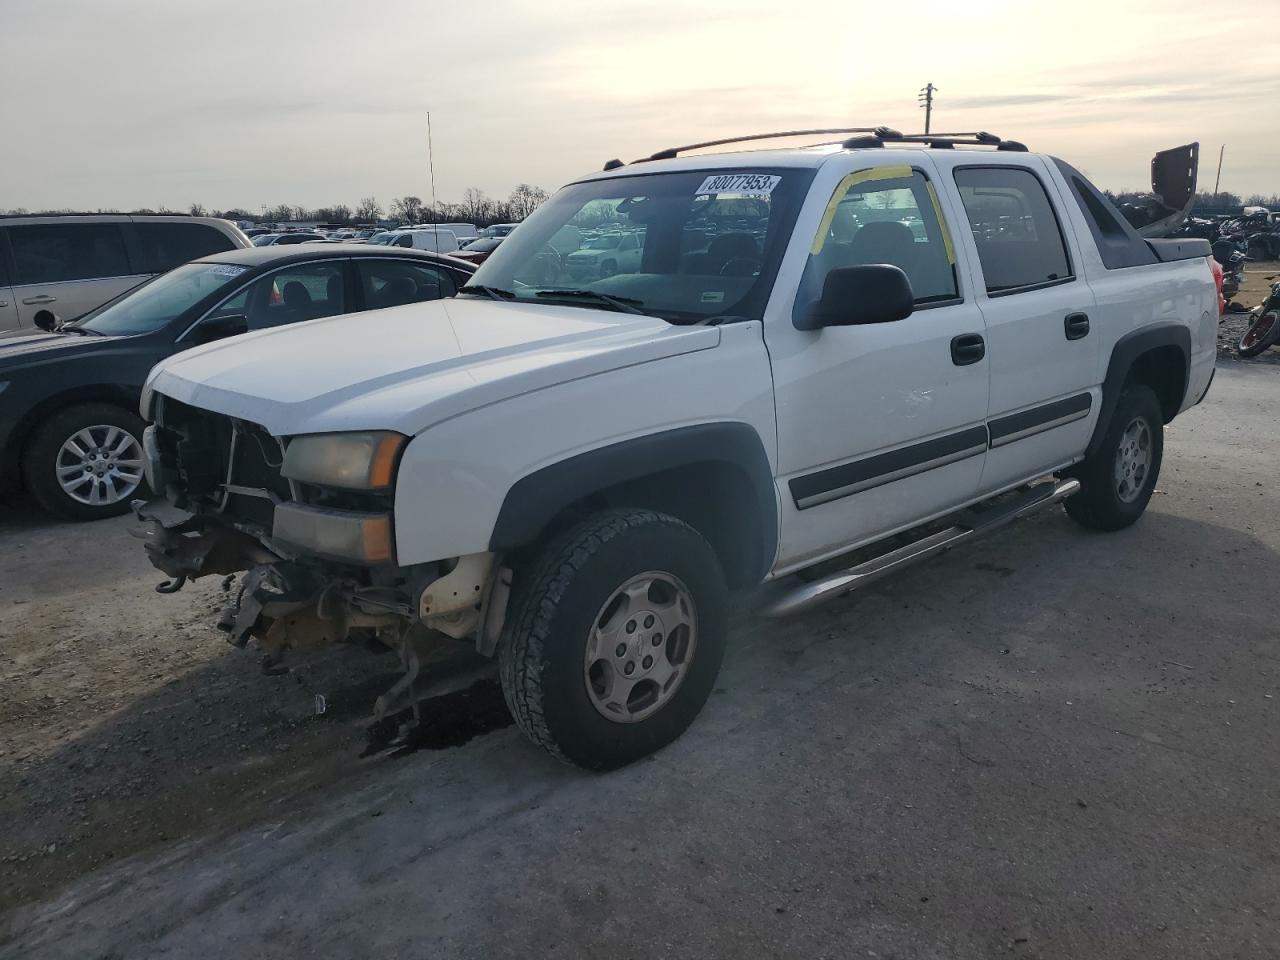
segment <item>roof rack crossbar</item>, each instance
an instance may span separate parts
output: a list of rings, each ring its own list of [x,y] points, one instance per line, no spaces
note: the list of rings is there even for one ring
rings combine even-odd
[[[994,134],[984,131],[932,134],[903,134],[889,130],[887,135],[878,131],[870,136],[861,136],[848,139],[841,145],[846,149],[855,149],[873,146],[883,146],[887,143],[921,144],[936,149],[953,149],[957,146],[991,146],[1002,151],[1027,152],[1027,147],[1018,141],[1005,140]]]

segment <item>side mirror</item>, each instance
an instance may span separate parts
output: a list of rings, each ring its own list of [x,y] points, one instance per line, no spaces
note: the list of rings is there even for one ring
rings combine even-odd
[[[38,328],[47,332],[52,332],[58,325],[57,317],[51,312],[47,310],[40,310],[32,318],[34,325]]]
[[[796,328],[815,331],[825,327],[883,323],[906,319],[914,310],[914,297],[909,280],[900,268],[887,264],[868,264],[833,269],[826,276],[821,297],[810,305],[795,321]]]
[[[207,319],[193,330],[193,338],[197,344],[203,344],[227,337],[248,332],[247,318],[243,315],[226,315]]]

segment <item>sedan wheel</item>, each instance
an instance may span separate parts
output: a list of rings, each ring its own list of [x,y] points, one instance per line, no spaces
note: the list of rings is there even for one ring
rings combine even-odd
[[[114,505],[129,497],[137,490],[143,479],[143,453],[138,439],[121,428],[106,423],[86,427],[67,439],[60,448],[55,466],[58,483],[69,498],[79,503],[94,507]]]

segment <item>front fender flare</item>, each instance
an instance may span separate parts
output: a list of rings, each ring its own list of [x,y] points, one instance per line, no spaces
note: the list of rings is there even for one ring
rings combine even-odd
[[[702,464],[729,464],[744,473],[751,486],[751,504],[759,530],[759,554],[749,565],[756,579],[762,579],[772,567],[778,542],[778,510],[772,468],[758,432],[749,423],[726,421],[680,427],[609,444],[549,465],[521,478],[508,491],[494,526],[489,545],[490,552],[506,551],[533,543],[557,514],[591,494],[662,472]]]

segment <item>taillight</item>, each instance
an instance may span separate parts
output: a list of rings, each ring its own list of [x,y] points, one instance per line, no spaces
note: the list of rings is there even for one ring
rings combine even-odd
[[[1219,305],[1219,312],[1220,316],[1224,315],[1226,302],[1223,295],[1224,281],[1224,272],[1222,266],[1214,257],[1210,256],[1207,260],[1210,266],[1214,279],[1218,297]]]

